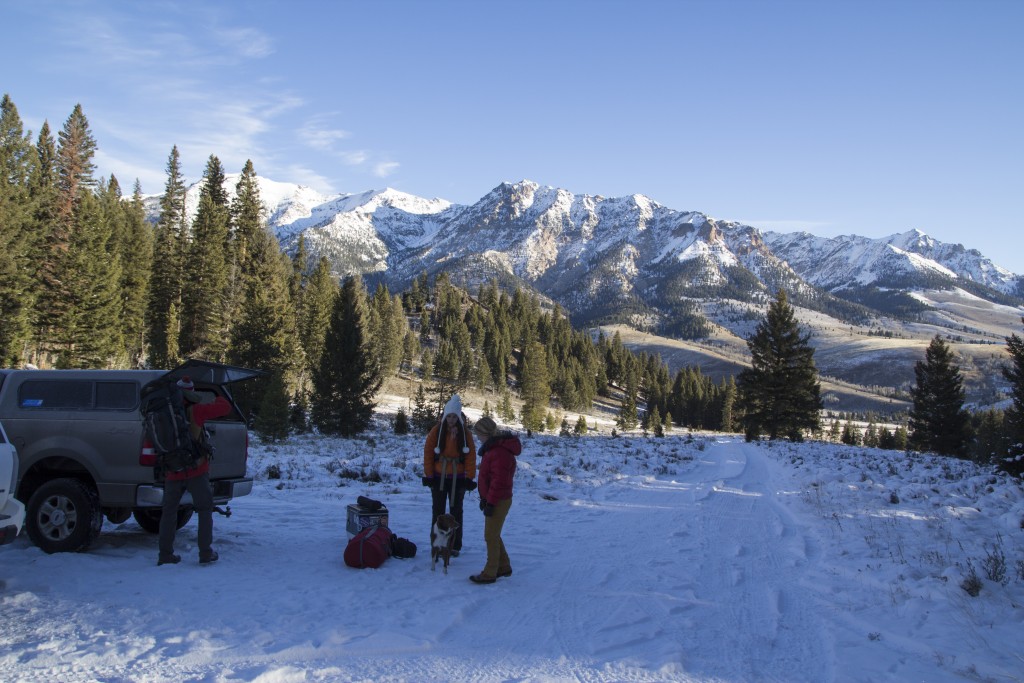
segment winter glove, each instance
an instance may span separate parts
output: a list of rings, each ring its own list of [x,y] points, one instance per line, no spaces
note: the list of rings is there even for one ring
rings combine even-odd
[[[434,486],[435,481],[433,477],[427,477],[425,476],[421,478],[422,485],[426,487],[430,487]]]
[[[479,503],[479,508],[482,512],[484,510],[487,504],[485,500],[481,497]]]
[[[466,491],[472,491],[476,489],[477,485],[475,481],[471,480],[466,480],[465,487]]]
[[[489,517],[493,516],[495,508],[493,504],[486,504],[483,508],[483,513],[485,517]]]

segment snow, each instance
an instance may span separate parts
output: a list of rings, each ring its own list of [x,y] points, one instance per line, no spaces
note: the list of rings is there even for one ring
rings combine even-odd
[[[382,425],[358,439],[297,436],[280,445],[252,443],[249,468],[257,480],[252,495],[233,501],[231,518],[215,518],[216,565],[198,566],[195,520],[178,532],[179,565],[156,567],[156,539],[132,522],[110,525],[87,553],[46,555],[22,538],[0,549],[0,680],[12,682],[171,681],[290,683],[317,681],[906,681],[1021,680],[1021,636],[1024,619],[1024,493],[1020,485],[959,460],[818,443],[746,443],[737,435],[674,433],[662,438],[604,433],[584,437],[524,436],[513,506],[503,534],[515,575],[481,587],[467,580],[484,566],[483,524],[472,493],[467,499],[464,551],[446,574],[431,570],[428,546],[429,494],[420,484],[422,436],[395,436]],[[363,494],[387,503],[393,530],[420,546],[414,559],[390,559],[377,571],[344,566],[345,508]],[[997,548],[1005,556],[1006,579],[990,581],[982,568]],[[981,578],[981,593],[972,598],[960,586],[971,564]],[[267,478],[270,466],[280,468],[281,479]]]

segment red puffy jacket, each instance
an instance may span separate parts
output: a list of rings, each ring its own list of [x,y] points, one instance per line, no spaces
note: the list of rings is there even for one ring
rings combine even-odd
[[[487,441],[480,449],[482,457],[478,470],[478,485],[480,495],[483,501],[492,505],[512,497],[513,480],[517,464],[516,457],[523,451],[519,438],[509,433],[500,433]]]
[[[207,420],[223,416],[232,411],[232,405],[224,398],[218,395],[213,402],[205,404],[193,404],[188,409],[188,414],[191,422],[201,429]],[[184,480],[200,476],[208,472],[210,468],[210,461],[204,457],[195,467],[178,472],[168,472],[165,478],[169,480]]]

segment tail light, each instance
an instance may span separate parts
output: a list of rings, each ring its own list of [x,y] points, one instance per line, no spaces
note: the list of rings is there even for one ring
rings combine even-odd
[[[157,455],[152,443],[147,438],[143,443],[139,457],[139,465],[147,467],[155,467],[157,464]]]

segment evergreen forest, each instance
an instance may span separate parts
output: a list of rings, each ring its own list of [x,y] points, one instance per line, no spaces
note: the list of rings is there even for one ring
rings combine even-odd
[[[490,397],[483,408],[532,431],[587,432],[584,414],[600,399],[616,405],[619,429],[641,428],[657,437],[674,428],[744,431],[749,435],[797,439],[807,435],[864,444],[866,434],[822,430],[814,356],[782,292],[750,345],[756,367],[740,377],[714,381],[692,366],[672,372],[659,357],[627,350],[619,336],[575,330],[560,307],[544,307],[533,292],[501,289],[495,280],[471,287],[452,282],[448,274],[416,277],[405,292],[392,292],[381,283],[371,293],[357,274],[338,281],[325,259],[310,259],[301,238],[293,255],[285,255],[267,225],[253,162],[243,166],[232,198],[224,189],[226,171],[215,154],[206,161],[198,210],[191,216],[185,205],[186,183],[177,146],[169,150],[159,216],[147,222],[138,180],[126,194],[117,177],[95,178],[96,142],[83,109],[78,104],[55,134],[46,121],[38,132],[26,131],[13,101],[6,93],[0,102],[0,352],[2,367],[79,368],[170,368],[191,357],[262,369],[266,376],[241,388],[237,397],[262,435],[273,440],[312,426],[325,433],[352,435],[368,426],[376,393],[387,378],[399,375],[417,382],[411,415],[401,414],[402,428],[430,426],[450,394],[471,389]],[[1015,388],[1013,408],[968,416],[963,409],[954,360],[937,345],[920,366],[910,433],[870,427],[872,445],[897,448],[918,447],[981,460],[1002,459],[1022,451],[1022,352],[1019,338],[1007,339],[1011,362],[1005,374]],[[772,358],[773,339],[784,340],[789,352]],[[574,426],[562,417],[563,411],[582,413]],[[940,438],[928,435],[941,427],[949,431]]]

